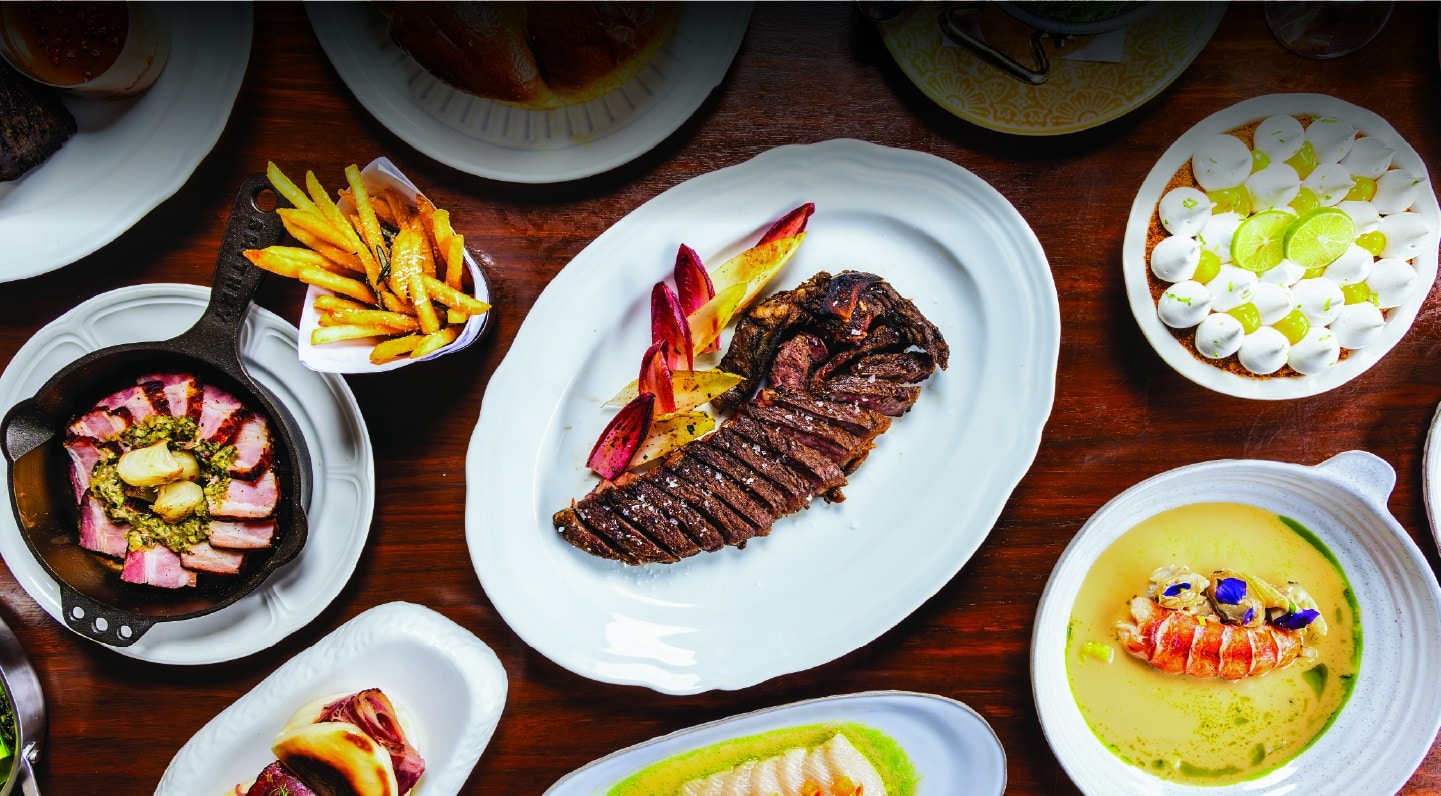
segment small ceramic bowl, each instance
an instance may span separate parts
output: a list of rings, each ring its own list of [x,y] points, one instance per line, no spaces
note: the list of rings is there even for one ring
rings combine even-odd
[[[0,4],[0,56],[23,74],[39,82],[92,99],[116,99],[137,94],[149,88],[164,70],[170,50],[170,32],[162,11],[151,3],[130,0],[124,3],[126,21],[123,42],[112,62],[102,71],[86,80],[76,69],[63,66],[67,59],[74,59],[75,41],[55,39],[54,45],[41,41],[29,16],[33,3],[11,2]],[[72,10],[82,10],[80,3],[67,6]]]
[[[1113,755],[1090,730],[1071,693],[1065,662],[1067,627],[1081,585],[1096,558],[1124,533],[1151,516],[1179,506],[1207,502],[1235,502],[1253,505],[1298,521],[1324,542],[1345,571],[1360,607],[1364,639],[1360,669],[1352,695],[1329,728],[1295,759],[1260,778],[1230,786],[1203,789],[1207,793],[1391,793],[1402,787],[1425,757],[1441,723],[1441,589],[1420,551],[1386,507],[1396,474],[1385,461],[1367,452],[1349,450],[1313,467],[1261,460],[1220,460],[1183,467],[1157,475],[1123,492],[1094,514],[1063,553],[1043,594],[1035,623],[1031,659],[1033,691],[1042,727],[1051,748],[1076,785],[1089,794],[1195,794],[1202,789],[1161,780]]]

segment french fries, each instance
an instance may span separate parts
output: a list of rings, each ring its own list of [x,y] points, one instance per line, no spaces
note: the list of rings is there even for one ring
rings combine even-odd
[[[340,204],[328,195],[313,172],[307,171],[302,186],[292,181],[272,161],[266,171],[273,188],[294,206],[278,210],[287,232],[302,246],[277,246],[243,252],[250,261],[262,269],[329,290],[333,295],[318,294],[313,305],[320,322],[310,337],[313,345],[360,339],[377,339],[368,358],[375,364],[425,356],[456,341],[465,322],[490,310],[490,305],[465,292],[464,239],[452,229],[449,214],[421,196],[406,197],[389,190],[371,192],[355,164],[344,169],[347,187],[339,191]]]

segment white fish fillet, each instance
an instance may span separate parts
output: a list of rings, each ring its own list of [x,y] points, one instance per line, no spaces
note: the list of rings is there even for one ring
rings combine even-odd
[[[747,761],[729,770],[684,783],[678,796],[804,796],[803,788],[808,784],[821,787],[821,796],[852,796],[854,786],[861,786],[863,796],[885,796],[886,791],[879,774],[871,763],[839,732],[823,745],[810,750],[797,748],[761,761]],[[852,786],[842,794],[837,789],[838,779]]]

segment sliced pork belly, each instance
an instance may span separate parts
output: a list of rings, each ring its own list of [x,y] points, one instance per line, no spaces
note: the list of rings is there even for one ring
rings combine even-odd
[[[72,462],[70,473],[71,481],[77,505],[81,503],[90,485],[94,467],[100,457],[100,450],[91,439],[77,438],[65,442],[64,446]]]
[[[180,555],[181,564],[187,569],[207,573],[226,575],[239,573],[245,554],[238,551],[217,549],[205,542],[199,542]]]
[[[257,519],[271,516],[278,502],[278,486],[273,471],[266,471],[261,477],[252,482],[232,477],[227,483],[225,493],[217,498],[207,495],[209,511],[213,517],[231,519]]]
[[[132,423],[128,414],[120,414],[107,409],[97,408],[83,415],[67,427],[67,436],[71,438],[83,438],[102,441],[129,427]]]
[[[214,520],[210,523],[209,543],[212,547],[233,550],[242,550],[263,549],[270,546],[275,529],[275,521],[245,522]]]
[[[206,385],[202,388],[201,411],[199,421],[199,437],[204,440],[222,443],[228,443],[235,434],[246,414],[244,405],[232,395],[225,391],[211,385]]]
[[[270,468],[272,449],[270,430],[265,420],[252,414],[241,422],[233,442],[237,450],[236,461],[229,467],[229,472],[232,476],[247,480],[253,480]]]
[[[165,588],[195,587],[197,580],[196,572],[183,568],[179,555],[161,544],[148,549],[131,551],[126,556],[121,575],[122,580],[130,583],[150,585]]]
[[[128,544],[125,532],[128,525],[116,523],[109,518],[99,500],[93,496],[87,496],[82,506],[79,543],[82,548],[120,559],[127,558]]]
[[[151,402],[150,394],[141,386],[133,386],[121,390],[108,396],[96,404],[96,409],[107,409],[118,412],[123,409],[129,414],[130,423],[138,422],[161,411]]]
[[[137,378],[137,383],[154,394],[152,385],[158,385],[165,399],[164,404],[151,400],[158,407],[163,407],[169,415],[176,417],[189,417],[198,421],[201,412],[202,392],[200,385],[194,376],[189,374],[152,374]]]

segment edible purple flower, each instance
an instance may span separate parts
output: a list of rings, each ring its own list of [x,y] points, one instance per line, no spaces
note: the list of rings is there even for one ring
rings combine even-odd
[[[1253,620],[1255,616],[1255,607],[1249,607],[1246,612],[1243,619],[1242,624],[1249,625]]]
[[[1167,587],[1162,594],[1167,597],[1174,597],[1178,595],[1183,591],[1191,588],[1191,584],[1184,582],[1180,582]]]
[[[1236,578],[1222,578],[1217,582],[1214,592],[1215,599],[1221,604],[1234,605],[1238,604],[1246,597],[1247,591],[1246,581]]]
[[[1290,630],[1300,630],[1311,624],[1319,615],[1319,611],[1312,609],[1304,609],[1287,613],[1272,621],[1276,626]]]

